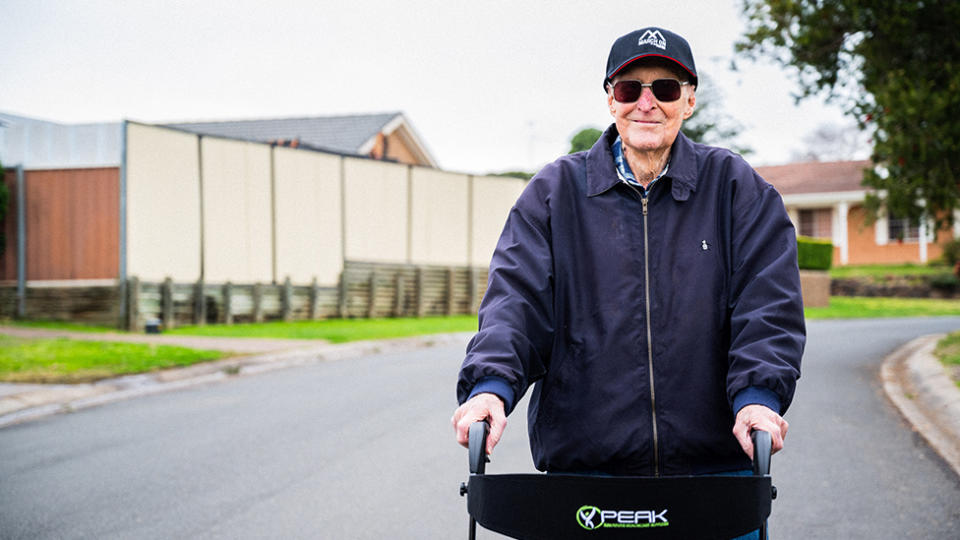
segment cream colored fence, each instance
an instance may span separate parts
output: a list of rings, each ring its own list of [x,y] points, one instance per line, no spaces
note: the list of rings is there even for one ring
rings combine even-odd
[[[198,135],[150,125],[128,123],[126,131],[125,178],[126,205],[126,276],[157,283],[168,277],[179,283],[280,283],[288,279],[297,284],[318,283],[321,287],[338,286],[346,261],[417,266],[486,267],[508,213],[526,183],[514,178],[473,176],[402,164]]]

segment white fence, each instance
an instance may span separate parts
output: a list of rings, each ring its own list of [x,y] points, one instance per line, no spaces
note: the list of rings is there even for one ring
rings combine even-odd
[[[280,283],[288,277],[299,284],[316,281],[323,286],[337,285],[345,260],[393,264],[486,267],[507,215],[526,182],[515,178],[463,175],[409,165],[198,135],[151,125],[127,123],[124,166],[126,275],[159,282],[168,277],[180,282]]]

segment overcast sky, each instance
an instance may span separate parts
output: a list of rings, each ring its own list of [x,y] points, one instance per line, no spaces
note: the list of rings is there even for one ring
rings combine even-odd
[[[817,100],[794,105],[795,84],[785,71],[772,65],[739,61],[740,72],[730,71],[734,43],[744,29],[738,0],[629,2],[490,0],[208,1],[81,1],[1,0],[0,13],[0,111],[66,123],[134,120],[146,122],[233,119],[403,111],[443,169],[473,173],[536,168],[568,150],[570,137],[585,126],[603,128],[611,122],[601,85],[609,46],[620,35],[651,24],[674,30],[690,41],[699,73],[706,73],[723,94],[723,109],[745,127],[741,140],[756,151],[748,159],[755,165],[786,163],[803,138],[820,124],[848,124],[840,109]]]

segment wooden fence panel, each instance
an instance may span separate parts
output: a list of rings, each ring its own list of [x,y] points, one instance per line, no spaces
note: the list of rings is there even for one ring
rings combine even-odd
[[[12,281],[17,279],[17,201],[16,170],[7,168],[3,176],[3,181],[8,191],[8,202],[7,213],[2,223],[4,234],[4,249],[0,259],[0,280],[8,280]]]
[[[398,265],[348,262],[342,275],[344,285],[320,287],[315,284],[236,284],[210,283],[176,283],[171,280],[141,282],[134,276],[126,283],[127,297],[121,300],[128,308],[127,320],[119,321],[121,286],[27,286],[27,318],[91,322],[103,325],[119,325],[134,331],[143,331],[148,320],[159,320],[165,329],[186,325],[222,323],[229,324],[283,319],[286,311],[287,320],[303,320],[339,317],[341,301],[348,307],[344,315],[348,318],[434,316],[473,313],[485,286],[486,272],[476,268]],[[16,306],[16,286],[0,287],[0,315],[14,317]],[[346,291],[347,297],[341,298],[342,291]],[[202,290],[202,299],[196,295]]]
[[[108,279],[116,278],[119,270],[119,170],[115,168],[96,168],[92,169],[45,170],[29,171],[24,172],[26,215],[26,271],[28,280]],[[16,280],[16,191],[14,174],[11,193],[11,213],[7,219],[8,226],[6,230],[8,251],[4,256],[4,278]]]

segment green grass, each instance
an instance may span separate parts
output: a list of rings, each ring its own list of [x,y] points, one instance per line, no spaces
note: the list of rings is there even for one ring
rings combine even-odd
[[[49,339],[28,339],[0,335],[0,381],[10,382],[71,383],[90,382],[118,375],[148,372],[171,367],[186,366],[223,357],[225,352],[198,350],[172,346],[90,341],[75,341],[63,338]]]
[[[860,277],[883,278],[889,276],[916,276],[946,274],[951,274],[951,269],[945,265],[938,264],[934,265],[916,264],[906,263],[897,265],[856,265],[832,267],[829,272],[831,278],[851,278]]]
[[[862,318],[902,317],[937,316],[953,316],[960,315],[960,300],[950,299],[864,297],[853,297],[831,296],[829,307],[813,307],[805,309],[806,319],[839,319]]]
[[[956,384],[960,388],[960,330],[950,334],[939,342],[936,347],[934,353],[951,371]]]
[[[223,357],[225,353],[214,351],[198,351],[181,347],[56,339],[25,339],[0,335],[0,381],[17,382],[71,383],[88,382],[117,375],[139,373],[209,361]],[[268,338],[321,339],[336,343],[452,332],[471,332],[477,329],[477,316],[464,316],[391,319],[334,319],[318,321],[272,322],[258,324],[210,325],[199,327],[184,327],[166,331],[168,335],[189,335]],[[806,308],[807,319],[832,319],[960,315],[960,300],[891,298],[832,297],[830,306],[825,308]],[[68,324],[40,322],[21,325],[46,328],[106,331],[111,329]],[[948,361],[960,364],[960,332],[948,346],[954,347]]]
[[[342,343],[351,341],[380,339],[442,333],[476,331],[478,326],[477,318],[474,314],[450,317],[402,318],[386,319],[333,319],[314,321],[272,322],[253,324],[213,325],[183,327],[165,331],[164,334],[228,337],[247,337],[293,339],[322,339],[334,343]]]
[[[88,325],[86,324],[55,321],[33,320],[15,320],[9,319],[7,320],[0,320],[0,325],[9,326],[55,330],[64,331],[100,332],[102,333],[119,331],[113,327]]]

